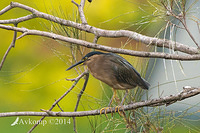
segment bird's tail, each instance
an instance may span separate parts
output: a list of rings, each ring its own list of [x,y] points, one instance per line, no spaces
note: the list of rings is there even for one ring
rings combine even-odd
[[[148,90],[150,86],[150,85],[146,80],[142,78],[143,82],[140,86],[142,88]]]

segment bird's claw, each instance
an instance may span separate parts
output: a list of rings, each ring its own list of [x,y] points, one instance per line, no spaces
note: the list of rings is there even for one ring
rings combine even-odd
[[[112,107],[105,107],[100,110],[100,114],[101,116],[103,109],[104,111],[104,115],[105,113],[106,118],[108,118],[107,115],[107,110],[109,110],[110,108],[112,117],[113,117]]]
[[[124,112],[124,110],[123,106],[116,106],[115,109],[115,114],[117,111],[119,115],[122,116],[124,116],[120,113],[123,112]],[[122,108],[122,111],[120,111],[120,108]]]
[[[107,119],[109,117],[107,116],[107,110],[109,110],[110,108],[111,114],[113,118],[113,112],[112,112],[112,107],[104,107],[104,108],[100,109],[100,115],[104,113]],[[117,111],[120,116],[124,116],[122,114],[124,112],[124,109],[123,106],[117,106],[115,107],[115,114]],[[122,108],[122,111],[119,110]],[[104,111],[104,112],[103,111]],[[103,113],[102,112],[103,112]]]

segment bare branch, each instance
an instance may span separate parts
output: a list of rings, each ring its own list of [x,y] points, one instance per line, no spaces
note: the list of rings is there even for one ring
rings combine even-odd
[[[56,104],[61,111],[64,112],[64,111],[60,106],[58,103]],[[55,101],[57,100],[55,99],[54,99]]]
[[[30,15],[26,15],[28,16],[21,17],[14,19],[4,20],[0,20],[0,23],[3,24],[11,24],[18,23],[32,19],[36,17],[36,16],[32,14]]]
[[[93,40],[93,44],[94,42],[96,44],[99,38],[98,36],[95,36]]]
[[[73,0],[70,1],[78,7],[80,5],[77,3]]]
[[[7,50],[4,55],[0,64],[0,71],[2,68],[4,63],[7,56],[11,49],[15,47],[15,44],[17,36],[17,31],[14,31],[13,39]],[[17,23],[16,22],[15,27],[17,27]]]
[[[87,23],[86,19],[85,18],[84,11],[83,11],[85,3],[85,0],[81,0],[80,5],[73,0],[72,0],[72,4],[73,3],[78,7],[80,18],[82,22],[82,24],[86,25]]]
[[[82,7],[83,9],[85,5],[85,0],[81,0],[80,4]]]
[[[123,54],[129,55],[142,57],[146,57],[151,58],[149,57],[156,58],[161,58],[177,60],[199,60],[200,58],[200,54],[190,55],[182,55],[165,53],[155,52],[150,52],[138,51],[123,49],[118,48],[114,48],[98,44],[91,43],[86,41],[77,39],[71,38],[53,33],[43,31],[35,30],[31,30],[24,28],[20,28],[9,26],[1,25],[0,23],[0,28],[6,29],[8,30],[12,30],[24,33],[26,32],[26,35],[37,35],[51,38],[57,40],[68,42],[80,45],[88,48],[92,48],[109,52],[111,52]]]
[[[119,111],[123,111],[131,110],[143,107],[150,106],[157,106],[168,105],[168,104],[183,100],[194,96],[200,94],[200,88],[191,87],[190,89],[183,90],[182,92],[174,95],[166,96],[162,98],[154,99],[145,101],[137,102],[132,104],[121,106],[123,107],[119,109]],[[69,112],[58,112],[48,111],[48,113],[44,112],[14,112],[0,113],[0,117],[4,117],[19,116],[37,116],[54,117],[78,117],[89,116],[100,115],[100,110],[91,110],[89,111]],[[105,110],[107,114],[115,112],[115,107]],[[104,113],[103,110],[102,113]]]
[[[89,77],[89,73],[88,73],[86,74],[85,75],[85,81],[83,86],[79,94],[78,93],[78,98],[74,111],[75,113],[77,111],[79,103],[83,93],[84,92],[87,85],[87,84]],[[73,121],[74,125],[73,130],[74,128],[75,133],[77,133],[76,126],[76,121],[75,117],[73,117]]]
[[[71,27],[84,31],[94,34],[95,36],[102,37],[127,37],[132,39],[143,43],[148,45],[152,45],[160,47],[163,47],[171,49],[172,48],[176,51],[178,51],[190,54],[198,54],[199,52],[199,50],[197,48],[191,47],[188,46],[180,43],[169,40],[156,38],[152,37],[145,36],[138,33],[126,30],[107,30],[101,29],[88,25],[76,23],[72,21],[67,20],[56,17],[42,12],[40,12],[32,8],[22,4],[15,2],[11,2],[11,3],[7,8],[6,6],[6,11],[9,9],[11,9],[15,7],[18,7],[26,10],[31,12],[34,15],[27,15],[27,16],[15,19],[5,20],[0,20],[1,25],[2,24],[6,24],[15,23],[16,21],[19,23],[36,17],[45,19],[63,25]],[[0,11],[1,14],[5,13],[5,7],[4,9]],[[12,8],[8,8],[10,5]]]
[[[188,28],[187,23],[186,25],[186,20],[182,21],[184,20],[180,20],[183,25],[185,28],[185,29],[190,37],[196,45],[198,48],[199,50],[200,48],[200,46],[199,45],[192,34]]]
[[[13,8],[11,5],[9,5],[0,11],[0,15],[1,15],[5,13]]]

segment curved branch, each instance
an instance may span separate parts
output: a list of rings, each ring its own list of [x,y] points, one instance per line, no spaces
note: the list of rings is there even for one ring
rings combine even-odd
[[[10,52],[11,49],[15,47],[15,43],[17,38],[17,31],[14,31],[13,39],[7,50],[4,55],[0,63],[0,70],[1,70],[5,61],[7,57],[9,52]],[[16,28],[18,23],[13,24],[15,25]]]
[[[161,58],[177,60],[199,60],[200,58],[200,54],[190,55],[184,55],[172,54],[156,52],[151,52],[137,51],[124,49],[116,48],[111,47],[98,44],[94,43],[92,43],[82,40],[72,38],[60,35],[53,33],[43,31],[35,30],[30,30],[25,28],[21,28],[9,26],[1,25],[0,23],[0,28],[8,30],[11,30],[21,32],[23,33],[18,39],[22,37],[22,36],[29,35],[37,35],[46,37],[51,38],[57,40],[68,42],[80,45],[85,47],[99,49],[97,50],[102,50],[104,51],[118,53],[127,55],[143,57],[147,57],[150,58],[150,57],[155,58]]]
[[[5,20],[0,20],[0,23],[3,24],[9,24],[17,22],[22,22],[36,17],[45,19],[63,25],[71,27],[84,31],[94,34],[95,36],[102,37],[111,37],[109,38],[118,37],[127,37],[132,39],[143,43],[147,45],[152,45],[160,47],[163,47],[175,50],[176,51],[178,51],[189,54],[198,54],[199,52],[199,50],[198,49],[194,47],[190,47],[186,45],[176,42],[170,40],[162,39],[151,37],[146,36],[138,33],[126,30],[107,30],[98,28],[88,25],[87,25],[82,22],[83,24],[73,22],[68,20],[62,19],[58,17],[41,12],[40,12],[37,10],[27,6],[16,2],[11,2],[9,6],[0,11],[0,14],[3,14],[9,10],[15,7],[18,7],[26,10],[31,12],[34,15],[27,15],[27,16],[15,19]]]
[[[119,111],[124,111],[131,110],[143,107],[150,106],[156,106],[169,105],[174,103],[178,101],[181,101],[190,97],[200,94],[200,88],[190,87],[188,88],[187,86],[181,93],[174,95],[166,96],[162,98],[154,99],[140,102],[132,103],[134,104],[125,105],[120,108],[119,107]],[[81,111],[77,112],[56,112],[44,110],[41,110],[46,112],[14,112],[0,113],[0,117],[4,117],[19,116],[38,116],[55,117],[78,117],[89,116],[100,115],[100,110]],[[106,112],[107,114],[115,112],[115,107],[114,107],[107,109]],[[105,113],[103,110],[102,113]],[[118,111],[117,109],[116,111]]]

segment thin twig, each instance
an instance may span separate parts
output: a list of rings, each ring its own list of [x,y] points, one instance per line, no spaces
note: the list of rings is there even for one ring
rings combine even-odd
[[[13,39],[7,50],[4,55],[1,61],[0,66],[0,70],[1,70],[5,61],[7,56],[11,49],[15,47],[15,44],[17,36],[17,31],[14,31]],[[16,28],[18,24],[17,23],[13,24],[15,25]]]
[[[172,11],[172,9],[167,7],[164,3],[163,1],[162,4],[164,8],[165,6],[165,9],[170,13],[168,14],[174,17],[181,22],[185,29],[188,34],[193,41],[196,45],[198,48],[199,50],[200,48],[200,46],[199,45],[192,34],[188,28],[187,24],[186,23],[186,19],[185,8],[185,4],[181,5],[183,6],[183,9],[181,13],[177,15]]]
[[[97,42],[99,38],[100,37],[95,35],[94,40],[93,38],[93,43],[96,44],[97,44]]]
[[[180,19],[180,21],[183,25],[185,28],[185,29],[190,37],[196,45],[198,48],[199,50],[200,48],[200,46],[199,45],[192,34],[188,28],[187,23],[186,25],[186,20],[184,20],[184,21]]]
[[[78,97],[76,105],[74,111],[75,113],[77,111],[79,103],[83,93],[85,90],[89,77],[89,73],[85,74],[85,81],[83,86],[79,94],[78,93]],[[75,133],[77,133],[76,126],[76,121],[75,117],[73,117],[73,121],[74,127],[73,128]]]
[[[81,78],[86,74],[87,74],[87,72],[83,72],[82,74],[78,76],[78,79],[77,77],[74,83],[71,87],[71,88],[66,91],[60,98],[53,103],[51,107],[48,111],[51,111],[56,105],[57,104],[72,90],[76,85]],[[43,116],[29,131],[27,132],[31,133],[37,126],[46,116]]]
[[[73,0],[71,2],[73,3],[78,7],[80,18],[82,22],[82,24],[86,25],[87,24],[87,20],[85,18],[84,11],[83,11],[85,3],[85,0],[81,0],[80,5]]]
[[[61,111],[64,112],[64,111],[60,106],[58,103],[56,104]],[[57,100],[55,99],[54,99],[55,101]]]
[[[78,7],[80,5],[77,3],[73,0],[70,1]]]
[[[0,71],[2,68],[6,58],[12,47],[10,44],[2,59],[0,65]]]

